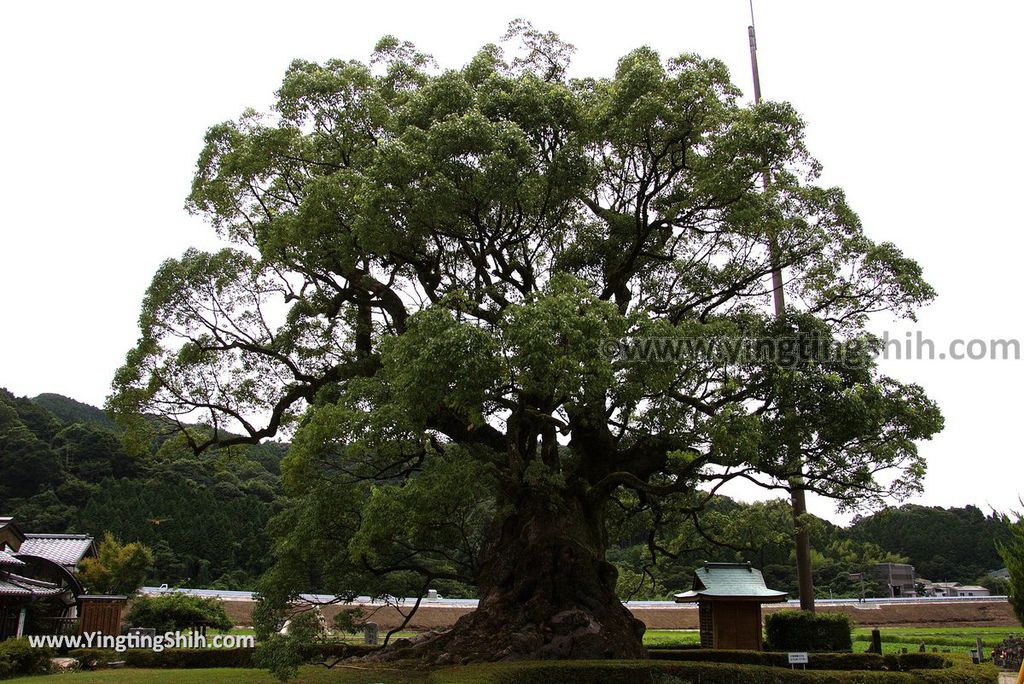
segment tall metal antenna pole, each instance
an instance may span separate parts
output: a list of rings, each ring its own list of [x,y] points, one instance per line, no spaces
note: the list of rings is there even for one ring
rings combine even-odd
[[[806,499],[801,460],[798,474],[789,479],[792,512],[795,531],[795,546],[800,605],[801,610],[815,611],[813,582],[810,552],[810,539],[805,518],[807,512]],[[785,319],[786,311],[782,269],[777,237],[774,231],[769,231],[769,254],[772,272],[773,300],[776,318]],[[751,19],[748,29],[755,104],[761,103],[761,91],[758,65],[753,0],[749,0]],[[770,172],[766,169],[763,174],[764,187],[767,192],[771,182]],[[800,445],[793,445],[798,455]]]
[[[750,49],[752,72],[753,77],[754,97],[755,104],[760,103],[761,99],[761,92],[758,67],[757,56],[756,52],[757,48],[756,43],[755,26],[753,6],[753,0],[750,0],[750,5],[751,23],[748,27],[748,34]]]

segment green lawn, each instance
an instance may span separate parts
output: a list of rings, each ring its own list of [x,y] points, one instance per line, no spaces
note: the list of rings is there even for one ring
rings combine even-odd
[[[700,645],[699,630],[649,630],[645,632],[643,640],[645,646],[663,646],[661,647]]]
[[[1023,630],[1006,627],[965,627],[931,628],[904,627],[902,628],[881,628],[881,636],[884,653],[898,653],[904,648],[911,652],[919,651],[920,642],[924,642],[928,651],[937,648],[941,651],[948,650],[952,652],[967,652],[975,647],[976,637],[982,638],[983,646],[987,651],[1011,634],[1020,634]],[[871,630],[867,628],[856,628],[853,635],[855,650],[863,650],[871,640]]]
[[[899,653],[903,647],[912,652],[918,651],[921,641],[925,642],[927,651],[936,648],[953,652],[966,652],[975,647],[975,637],[981,637],[985,648],[990,649],[999,643],[1009,634],[1021,634],[1024,630],[1005,627],[970,627],[924,628],[906,627],[908,628],[881,628],[883,653]],[[690,646],[699,644],[699,632],[695,630],[649,630],[644,637],[644,645],[656,647]],[[871,636],[871,628],[856,628],[853,633],[855,651],[864,651],[870,642]]]

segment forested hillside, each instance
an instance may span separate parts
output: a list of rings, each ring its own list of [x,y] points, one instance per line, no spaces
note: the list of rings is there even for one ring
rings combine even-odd
[[[898,554],[905,555],[916,568],[919,575],[934,581],[961,581],[966,578],[976,578],[1004,564],[994,546],[997,541],[1007,541],[1009,537],[1009,521],[1005,514],[993,512],[987,514],[975,506],[947,509],[914,505],[906,505],[856,519],[849,529],[849,535],[854,539],[869,540]]]
[[[275,500],[280,494],[279,462],[286,446],[274,443],[215,451],[197,457],[182,442],[155,439],[150,450],[129,455],[107,417],[98,409],[58,395],[46,394],[30,401],[0,389],[0,513],[14,516],[28,532],[83,532],[98,536],[109,530],[123,541],[142,541],[153,549],[157,560],[150,582],[226,588],[249,588],[267,565],[265,527],[276,508]]]
[[[31,402],[51,412],[57,419],[65,423],[78,422],[95,425],[113,430],[115,428],[114,421],[102,410],[93,406],[59,394],[44,393],[34,397]]]
[[[288,445],[274,442],[212,451],[197,456],[181,441],[155,439],[150,448],[134,455],[127,452],[112,422],[102,410],[56,394],[44,394],[29,400],[0,389],[0,515],[14,515],[27,531],[102,533],[109,530],[123,541],[141,541],[153,548],[157,563],[149,582],[231,589],[248,589],[269,565],[267,524],[281,506],[279,464]],[[680,514],[668,527],[668,534],[649,540],[650,520],[644,515],[613,520],[616,542],[608,556],[620,569],[620,597],[655,599],[689,587],[692,568],[704,560],[748,560],[763,569],[769,585],[795,593],[795,571],[791,545],[792,521],[788,502],[781,500],[747,504],[718,496],[698,518]],[[1007,536],[1007,516],[974,508],[944,508],[907,505],[856,519],[848,529],[815,518],[812,528],[814,572],[819,596],[857,596],[861,588],[847,576],[882,561],[910,561],[928,579],[974,582],[1001,565],[994,543]],[[880,593],[883,588],[869,585],[868,593]],[[652,543],[658,563],[651,565]]]

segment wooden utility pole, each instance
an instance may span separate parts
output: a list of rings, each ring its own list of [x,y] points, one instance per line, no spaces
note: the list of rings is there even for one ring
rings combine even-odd
[[[802,474],[802,460],[799,453],[799,445],[792,445],[794,453],[790,454],[791,459],[795,459],[799,466],[797,474],[788,480],[795,531],[795,545],[800,605],[801,609],[814,612],[815,608],[809,533],[805,520],[807,511],[805,489]],[[768,230],[769,254],[771,262],[774,309],[777,319],[785,319],[786,311],[782,269],[777,238],[774,230]],[[748,28],[755,105],[761,103],[761,91],[757,58],[757,48],[753,7],[753,0],[750,0],[751,23]],[[771,182],[770,172],[766,169],[763,173],[763,189],[767,192]]]

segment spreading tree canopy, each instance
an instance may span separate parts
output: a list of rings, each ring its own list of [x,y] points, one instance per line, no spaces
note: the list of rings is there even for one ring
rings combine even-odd
[[[569,78],[570,46],[521,22],[510,29],[511,51],[488,44],[462,69],[441,70],[407,43],[385,37],[368,61],[293,62],[270,113],[250,112],[208,130],[187,207],[207,218],[230,246],[213,253],[192,250],[161,265],[143,302],[140,339],[117,374],[109,406],[125,421],[152,427],[144,414],[162,415],[196,450],[288,434],[294,441],[282,469],[291,502],[275,523],[277,564],[266,581],[266,600],[278,605],[310,587],[341,594],[420,592],[447,581],[479,592],[479,609],[448,633],[417,648],[458,658],[637,656],[643,629],[615,597],[616,571],[605,559],[609,512],[649,515],[651,554],[673,553],[658,531],[661,520],[693,515],[721,484],[740,477],[779,487],[801,475],[807,488],[851,505],[918,490],[925,467],[913,443],[939,430],[942,417],[920,388],[879,375],[872,358],[879,341],[866,328],[876,311],[907,317],[934,295],[917,264],[891,244],[869,240],[841,190],[815,185],[819,167],[804,147],[804,122],[784,103],[745,104],[722,62],[688,53],[666,59],[647,47],[625,54],[610,78]],[[784,268],[789,314],[776,318],[770,309],[772,267]],[[187,427],[205,422],[202,439]]]

